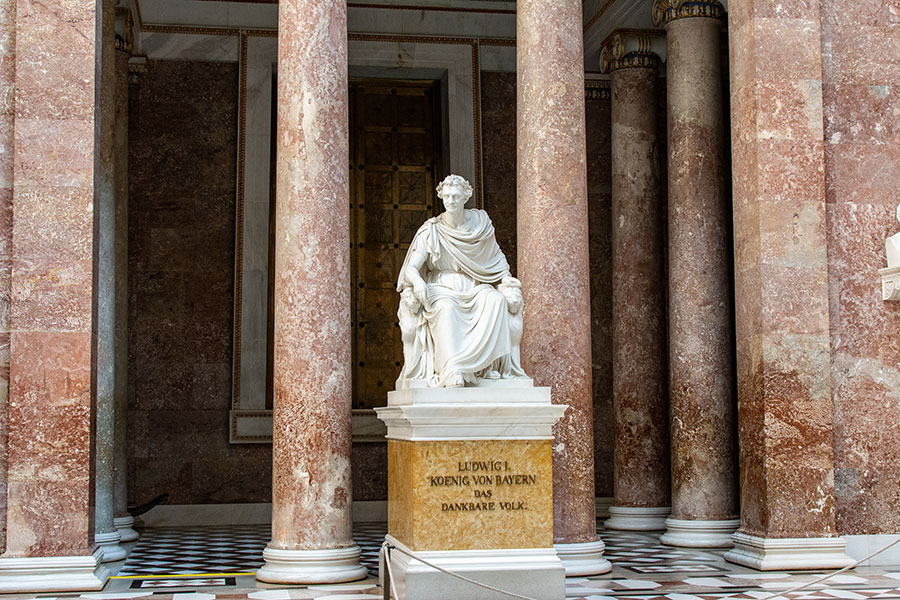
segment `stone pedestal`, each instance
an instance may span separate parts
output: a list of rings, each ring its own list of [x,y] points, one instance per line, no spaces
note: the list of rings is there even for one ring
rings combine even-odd
[[[882,286],[882,299],[885,301],[900,301],[900,267],[881,269],[878,271]]]
[[[567,409],[550,403],[550,388],[495,386],[471,388],[406,389],[389,393],[388,406],[375,411],[388,428],[388,543],[395,547],[390,553],[389,564],[399,599],[454,600],[460,598],[498,598],[498,594],[438,571],[410,554],[460,575],[503,590],[542,599],[563,599],[565,594],[565,570],[553,546],[552,426]],[[381,572],[382,585],[390,586],[390,576]]]

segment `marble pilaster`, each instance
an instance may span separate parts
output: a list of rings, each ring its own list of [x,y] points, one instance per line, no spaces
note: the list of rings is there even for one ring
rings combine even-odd
[[[73,0],[60,5],[19,0],[16,5],[16,67],[13,204],[16,216],[13,226],[10,377],[8,451],[8,514],[6,551],[0,561],[0,592],[101,589],[106,575],[93,546],[91,354],[95,152],[95,79],[97,4],[89,0]],[[64,567],[67,577],[56,575]]]
[[[842,567],[849,564],[835,526],[832,393],[824,161],[820,3],[796,4],[784,15],[780,6],[761,0],[735,0],[729,3],[732,145],[738,409],[740,460],[741,527],[734,536],[735,548],[724,555],[727,560],[761,569]]]
[[[273,451],[273,500],[272,539],[263,553],[265,564],[257,573],[258,580],[276,583],[315,583],[349,581],[366,577],[366,569],[359,564],[359,550],[352,538],[351,511],[351,403],[349,205],[349,148],[346,1],[284,0],[279,4],[276,189],[278,201],[276,212]]]
[[[668,211],[669,402],[672,467],[672,513],[661,541],[669,545],[697,547],[731,547],[731,535],[738,527],[736,420],[730,287],[730,249],[727,238],[730,209],[725,180],[726,165],[720,55],[721,19],[713,16],[725,13],[718,0],[708,0],[708,11],[674,10],[669,0],[656,0],[654,14],[658,25],[665,23],[667,35]]]
[[[613,529],[642,530],[662,529],[670,499],[666,364],[665,266],[664,261],[665,210],[661,197],[657,115],[658,55],[651,51],[650,39],[634,40],[619,34],[603,53],[602,68],[612,73],[612,242],[613,352],[614,462],[614,501],[605,527]]]
[[[127,433],[128,311],[128,89],[128,64],[130,53],[127,43],[117,38],[115,57],[115,149],[114,157],[115,203],[115,329],[114,374],[115,420],[114,443],[114,522],[123,542],[134,541],[139,535],[133,528],[134,519],[128,512],[127,465]]]
[[[551,386],[553,403],[570,407],[554,428],[553,462],[554,542],[569,576],[609,572],[610,564],[602,555],[604,545],[596,534],[593,470],[593,442],[588,241],[584,91],[581,4],[576,0],[522,0],[517,6],[517,212],[518,276],[522,281],[526,307],[522,350],[523,366],[539,386]]]
[[[96,307],[96,340],[95,457],[95,540],[103,552],[103,563],[125,559],[126,551],[120,546],[121,536],[114,524],[114,480],[115,390],[116,244],[115,135],[115,114],[116,71],[115,58],[115,0],[104,0],[99,4],[102,15],[100,62],[99,164],[95,179],[96,216],[97,220]]]
[[[4,552],[6,544],[7,446],[9,371],[9,349],[10,327],[9,319],[11,288],[12,227],[14,100],[15,70],[15,0],[0,0],[0,553]]]

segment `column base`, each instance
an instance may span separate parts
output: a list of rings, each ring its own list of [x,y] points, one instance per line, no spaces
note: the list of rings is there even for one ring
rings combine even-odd
[[[139,537],[139,533],[133,528],[134,522],[134,518],[130,516],[118,517],[114,517],[114,524],[120,534],[122,542],[129,542],[137,540]]]
[[[99,548],[92,555],[80,556],[12,558],[0,558],[0,593],[26,593],[91,591],[102,590],[110,574],[107,568],[100,564],[102,552]]]
[[[102,552],[101,562],[113,562],[123,560],[127,557],[127,551],[120,546],[121,536],[117,529],[111,532],[101,533],[95,533],[94,540]]]
[[[610,518],[604,522],[604,527],[608,529],[631,531],[657,531],[666,529],[666,520],[671,511],[671,507],[629,507],[609,506]]]
[[[291,584],[319,584],[349,582],[364,579],[368,574],[366,568],[359,563],[360,550],[357,544],[349,547],[323,550],[288,550],[266,547],[262,553],[266,564],[256,572],[256,579],[268,583]]]
[[[732,536],[740,525],[740,519],[716,520],[687,520],[670,518],[666,519],[667,532],[660,537],[660,542],[666,545],[681,547],[704,548],[729,548],[733,546]]]
[[[540,600],[562,600],[565,596],[565,570],[554,548],[533,548],[527,549],[459,550],[445,551],[426,551],[414,552],[417,556],[450,571],[493,587]],[[391,554],[390,568],[398,600],[497,600],[502,595],[438,571],[395,549]],[[410,553],[409,548],[389,535],[385,538],[390,544]],[[380,576],[386,591],[390,585],[391,578],[385,573]],[[381,557],[380,563],[385,564],[387,557]]]
[[[564,567],[566,577],[586,576],[603,574],[611,571],[611,563],[603,557],[605,545],[601,539],[594,542],[580,543],[554,544],[554,548]]]
[[[732,535],[734,548],[723,555],[726,561],[763,571],[778,570],[830,569],[839,569],[850,565],[855,562],[845,554],[846,542],[842,537],[797,538],[766,538],[738,532]]]

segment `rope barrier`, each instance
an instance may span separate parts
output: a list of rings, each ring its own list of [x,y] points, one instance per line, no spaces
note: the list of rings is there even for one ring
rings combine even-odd
[[[385,600],[391,600],[391,595],[396,600],[400,600],[396,595],[396,587],[393,577],[391,558],[391,551],[395,550],[438,571],[485,589],[509,596],[518,600],[537,600],[537,599],[506,591],[474,580],[448,570],[432,563],[414,554],[385,541],[382,545],[382,551],[385,556],[385,563],[391,589],[385,595]],[[786,596],[822,582],[854,568],[900,543],[900,536],[898,539],[877,551],[861,559],[855,561],[849,565],[819,578],[781,592],[770,592],[770,596],[764,596],[758,600],[769,600],[781,596]]]

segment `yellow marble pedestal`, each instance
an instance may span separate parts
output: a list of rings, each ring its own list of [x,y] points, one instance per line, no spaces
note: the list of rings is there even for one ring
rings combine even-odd
[[[502,598],[501,594],[480,588],[429,567],[415,557],[488,585],[534,598],[562,600],[565,590],[565,572],[553,548],[552,464],[552,424],[561,417],[566,407],[551,405],[549,388],[497,387],[451,389],[409,389],[389,393],[389,407],[375,410],[387,426],[389,471],[388,496],[389,531],[387,541],[398,549],[391,551],[391,568],[399,597],[408,600],[442,600]],[[382,572],[382,585],[389,585],[389,578]]]

